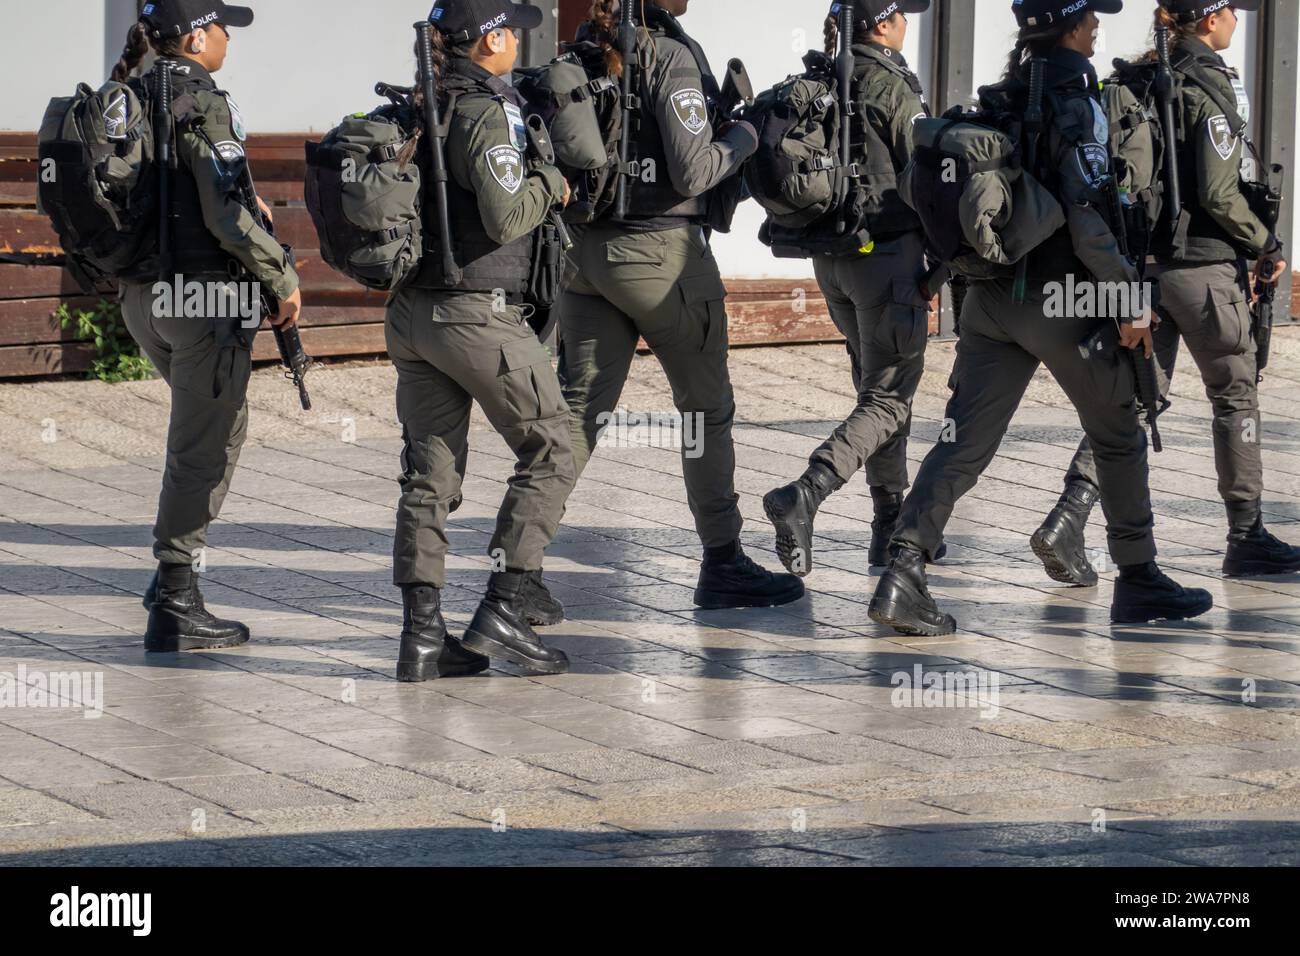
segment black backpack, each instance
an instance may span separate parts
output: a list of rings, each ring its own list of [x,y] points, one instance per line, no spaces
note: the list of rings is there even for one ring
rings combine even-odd
[[[71,97],[54,98],[48,105],[38,137],[38,208],[49,217],[74,275],[86,289],[129,272],[151,253],[158,229],[157,186],[151,118],[152,99],[141,80],[124,84],[109,80],[98,91],[82,83]]]
[[[573,198],[563,214],[566,221],[577,224],[588,223],[601,217],[615,204],[618,182],[619,149],[624,119],[619,82],[608,74],[605,50],[595,42],[580,40],[562,45],[562,54],[544,67],[516,71],[515,86],[526,101],[530,114],[540,115],[547,127],[556,152],[556,164],[573,187]]]

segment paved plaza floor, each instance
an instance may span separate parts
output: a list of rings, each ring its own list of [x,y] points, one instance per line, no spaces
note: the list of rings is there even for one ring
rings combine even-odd
[[[213,528],[203,581],[210,607],[249,623],[255,640],[236,650],[145,657],[140,597],[151,571],[150,539],[169,407],[163,383],[44,382],[0,385],[0,680],[19,693],[0,694],[0,864],[642,864],[1257,865],[1300,861],[1300,577],[1227,582],[1219,574],[1225,535],[1203,390],[1189,360],[1179,374],[1151,479],[1162,564],[1181,580],[1213,591],[1214,611],[1190,624],[1113,628],[1107,623],[1113,567],[1095,589],[1065,589],[1046,578],[1027,539],[1056,498],[1079,431],[1076,416],[1052,381],[1040,373],[989,472],[959,507],[948,529],[949,557],[930,574],[933,593],[961,624],[954,637],[907,639],[871,623],[866,612],[876,578],[866,567],[871,499],[861,478],[829,500],[818,517],[817,565],[802,601],[776,610],[696,611],[691,602],[699,551],[672,447],[603,447],[578,486],[546,571],[570,618],[544,635],[574,659],[570,675],[526,679],[505,665],[473,678],[404,686],[392,680],[402,606],[389,576],[399,437],[393,406],[395,375],[384,363],[327,366],[311,374],[316,410],[299,413],[293,391],[272,369],[254,375],[250,440],[223,516]],[[801,473],[809,452],[854,403],[845,349],[826,345],[738,350],[730,358],[738,400],[737,475],[749,554],[776,567],[761,494]],[[488,573],[487,540],[512,462],[504,445],[476,413],[463,507],[455,514],[445,607],[453,631],[466,626]],[[1268,519],[1280,536],[1300,541],[1300,333],[1280,330],[1262,395]],[[913,469],[939,434],[954,346],[936,343],[915,409]],[[669,411],[668,388],[653,358],[639,357],[622,404],[632,412]],[[1095,561],[1104,561],[1100,510],[1088,530]],[[901,692],[916,679],[947,682],[946,693]]]

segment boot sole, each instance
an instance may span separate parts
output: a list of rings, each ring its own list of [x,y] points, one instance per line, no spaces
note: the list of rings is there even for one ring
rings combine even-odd
[[[570,666],[567,659],[559,661],[540,661],[523,654],[479,632],[469,629],[461,640],[461,645],[465,648],[488,657],[507,660],[524,668],[531,674],[548,675],[562,674],[568,672]]]
[[[956,632],[956,620],[950,615],[945,615],[939,624],[931,624],[903,614],[902,607],[906,601],[919,601],[921,596],[895,579],[883,578],[869,605],[868,615],[875,623],[887,626],[902,634],[912,636],[946,636]]]
[[[708,610],[742,608],[758,608],[782,606],[801,599],[806,592],[801,583],[797,589],[793,588],[783,594],[761,598],[746,594],[737,594],[696,589],[693,599],[698,608]]]
[[[778,542],[783,536],[796,542],[795,546],[804,552],[806,568],[798,571],[793,565],[792,556],[788,557],[777,547],[777,555],[785,569],[799,577],[805,577],[811,572],[813,565],[812,540],[811,527],[807,527],[807,537],[808,543],[806,547],[802,544],[801,524],[792,522],[777,507],[771,499],[773,493],[769,492],[762,501],[765,513],[774,528]]]
[[[532,614],[527,614],[526,619],[531,626],[538,627],[554,626],[561,623],[566,619],[562,612],[554,615]]]
[[[1214,607],[1212,598],[1200,605],[1182,612],[1170,613],[1167,608],[1158,608],[1151,606],[1130,611],[1122,615],[1111,610],[1111,624],[1143,624],[1161,621],[1177,621],[1193,619],[1206,613]]]
[[[172,653],[186,651],[213,650],[241,646],[250,640],[251,634],[246,634],[224,639],[211,639],[184,637],[145,638],[145,653]]]
[[[398,661],[396,671],[396,679],[400,682],[422,682],[442,678],[470,676],[480,673],[488,668],[489,664],[459,666],[455,667],[440,667],[437,661],[423,663]]]
[[[1080,576],[1073,573],[1068,565],[1055,549],[1054,542],[1050,542],[1039,532],[1035,532],[1030,541],[1033,552],[1041,561],[1048,576],[1056,582],[1079,587],[1095,587],[1099,581],[1095,571],[1089,576]]]
[[[901,616],[897,603],[891,600],[878,602],[873,600],[868,609],[868,615],[873,622],[891,628],[899,633],[910,636],[944,636],[956,633],[956,623],[954,619],[948,618],[952,622],[939,625],[927,625]]]

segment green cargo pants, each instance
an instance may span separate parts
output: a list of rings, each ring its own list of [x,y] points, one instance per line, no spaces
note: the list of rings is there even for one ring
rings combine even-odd
[[[129,332],[171,388],[171,406],[163,480],[154,533],[154,555],[160,563],[191,564],[206,545],[209,524],[221,511],[247,432],[247,388],[251,372],[251,342],[256,329],[243,329],[240,319],[155,316],[153,283],[123,282],[120,297],[123,318]]]
[[[1155,280],[1156,306],[1161,324],[1152,332],[1157,359],[1166,383],[1173,377],[1181,339],[1199,368],[1213,415],[1212,431],[1220,495],[1228,502],[1256,502],[1264,491],[1255,345],[1251,332],[1251,315],[1243,271],[1237,263],[1205,263],[1155,268],[1150,277]],[[1085,436],[1068,473],[1067,482],[1081,479],[1097,485],[1096,460],[1090,442]]]
[[[619,401],[639,338],[644,338],[665,371],[677,411],[701,423],[690,450],[683,441],[682,464],[689,505],[703,546],[723,546],[739,538],[742,521],[734,485],[735,456],[732,438],[735,404],[727,366],[727,322],[724,284],[702,228],[693,226],[633,234],[605,221],[587,227],[570,255],[573,278],[561,301],[559,374],[569,411],[576,473],[580,476],[596,446],[599,430]]]
[[[391,299],[386,315],[386,347],[398,373],[397,414],[403,429],[401,492],[397,510],[394,556],[394,583],[445,586],[445,558],[448,551],[447,517],[461,505],[472,403],[476,401],[517,458],[488,548],[499,570],[536,570],[542,567],[544,549],[550,544],[575,478],[569,443],[567,411],[550,359],[518,306],[502,306],[488,293],[448,293],[407,288]]]
[[[908,488],[907,444],[911,423],[911,402],[922,377],[928,334],[928,303],[922,298],[918,285],[925,272],[923,241],[918,233],[908,233],[891,242],[879,244],[870,255],[814,258],[814,269],[834,323],[845,338],[858,402],[850,415],[811,456],[810,462],[827,466],[846,482],[865,464],[868,485],[898,494]]]
[[[1119,353],[1084,358],[1078,347],[1106,318],[1045,318],[1042,290],[1031,287],[1026,303],[1014,303],[1011,280],[973,282],[963,307],[959,345],[951,382],[953,390],[940,439],[923,462],[913,490],[905,500],[894,541],[934,557],[956,502],[975,485],[996,453],[1007,428],[1039,364],[1045,364],[1073,404],[1094,449],[1110,553],[1117,566],[1153,561],[1156,554],[1148,480],[1147,440],[1134,408],[1134,381]]]

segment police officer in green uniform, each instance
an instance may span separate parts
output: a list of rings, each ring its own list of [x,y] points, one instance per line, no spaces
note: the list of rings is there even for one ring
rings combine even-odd
[[[763,506],[776,529],[777,552],[786,568],[802,576],[811,571],[813,519],[821,503],[864,465],[873,503],[872,537],[869,556],[871,566],[887,565],[889,544],[908,484],[906,451],[911,419],[911,401],[922,376],[928,333],[928,299],[924,235],[917,216],[898,193],[897,178],[912,157],[914,121],[930,113],[919,81],[902,54],[908,23],[906,14],[926,12],[930,0],[855,0],[854,97],[857,107],[854,135],[855,159],[862,169],[866,223],[873,243],[848,255],[815,255],[814,272],[837,328],[845,337],[858,399],[853,411],[812,454],[809,466],[800,480],[767,493]],[[839,44],[837,11],[832,10],[825,23],[826,54],[835,57]]]
[[[538,227],[570,197],[563,174],[529,156],[519,97],[506,82],[518,56],[519,30],[537,28],[543,19],[539,8],[498,0],[438,0],[431,13],[434,60],[447,127],[448,209],[457,274],[444,273],[433,191],[424,200],[426,249],[417,273],[389,302],[386,320],[386,347],[398,373],[397,410],[403,429],[402,477],[394,549],[394,582],[402,589],[405,617],[397,668],[398,680],[415,681],[480,672],[493,656],[515,663],[529,673],[556,674],[569,668],[564,652],[545,646],[529,623],[528,584],[537,576],[574,478],[565,404],[547,354],[527,320],[524,303]],[[494,563],[486,594],[462,642],[447,634],[438,596],[445,583],[446,521],[461,503],[472,402],[477,402],[517,459],[488,549]],[[430,137],[421,135],[419,157],[427,183],[432,181]]]
[[[1045,286],[1073,275],[1080,281],[1136,282],[1136,269],[1121,253],[1097,193],[1109,170],[1108,129],[1092,64],[1099,14],[1120,12],[1123,0],[1017,0],[1013,7],[1021,30],[1003,82],[980,90],[981,104],[1000,113],[1024,114],[1031,57],[1043,59],[1046,122],[1037,172],[1065,210],[1066,225],[1029,255],[1023,301],[1011,276],[972,282],[963,307],[961,332],[946,417],[956,425],[952,441],[939,442],[927,456],[904,504],[892,545],[894,556],[869,605],[871,619],[906,634],[942,635],[955,631],[956,621],[937,607],[926,586],[925,559],[934,555],[956,502],[973,487],[993,456],[1039,364],[1045,364],[1075,407],[1094,448],[1111,555],[1119,569],[1110,615],[1115,623],[1191,618],[1211,609],[1209,592],[1179,586],[1158,569],[1149,492],[1146,438],[1135,412],[1133,379],[1120,354],[1085,358],[1078,346],[1112,318],[1047,317]],[[1126,316],[1120,329],[1121,347],[1150,349],[1149,316]]]
[[[588,462],[603,422],[617,405],[640,337],[645,339],[666,373],[677,409],[688,423],[699,422],[698,456],[683,443],[682,462],[688,500],[705,553],[694,600],[702,607],[772,606],[795,601],[803,595],[802,582],[792,575],[774,575],[755,564],[740,548],[741,516],[734,484],[735,456],[732,437],[735,406],[728,370],[726,295],[710,245],[710,223],[729,221],[739,191],[731,188],[742,164],[757,148],[757,134],[747,122],[722,124],[716,132],[707,90],[715,86],[705,54],[677,21],[690,0],[636,0],[640,96],[634,153],[639,175],[630,181],[628,215],[620,222],[610,215],[587,226],[570,260],[573,277],[561,301],[559,373],[570,412],[575,465],[579,475]],[[606,47],[612,76],[622,76],[617,40],[619,9],[616,0],[596,0],[583,32]]]
[[[171,71],[177,166],[170,173],[171,258],[177,275],[171,290],[158,289],[158,257],[152,257],[121,282],[121,307],[125,325],[170,386],[172,402],[162,489],[154,535],[158,570],[144,597],[150,615],[144,645],[151,652],[233,647],[250,639],[245,624],[215,618],[205,607],[197,579],[210,523],[221,510],[247,431],[246,392],[251,370],[251,346],[257,323],[250,326],[238,303],[256,302],[257,296],[237,296],[229,286],[233,265],[267,288],[282,303],[271,324],[292,326],[302,305],[297,276],[278,242],[261,228],[243,205],[224,169],[244,159],[245,124],[239,110],[211,77],[224,66],[231,28],[251,25],[253,10],[212,0],[152,0],[130,32],[112,79],[125,83],[151,48],[160,56],[153,69]],[[197,282],[228,307],[204,317],[188,316],[172,290]],[[145,90],[153,90],[153,73],[141,80]]]
[[[1279,540],[1264,528],[1261,500],[1264,491],[1255,345],[1251,333],[1247,274],[1251,264],[1263,280],[1273,285],[1287,270],[1282,240],[1261,221],[1242,191],[1245,138],[1232,132],[1249,120],[1250,103],[1237,71],[1227,66],[1219,53],[1228,48],[1238,25],[1238,10],[1255,11],[1260,0],[1162,0],[1155,19],[1175,40],[1170,60],[1183,81],[1177,145],[1185,234],[1167,237],[1154,249],[1156,264],[1148,273],[1157,285],[1159,323],[1154,332],[1155,354],[1167,380],[1173,374],[1181,340],[1198,366],[1213,412],[1212,432],[1220,491],[1228,514],[1228,540],[1222,571],[1232,577],[1300,572],[1300,550]],[[1036,551],[1049,544],[1047,566],[1064,582],[1088,586],[1098,579],[1084,548],[1084,527],[1099,492],[1094,448],[1085,437],[1067,475],[1065,495],[1035,535]]]

